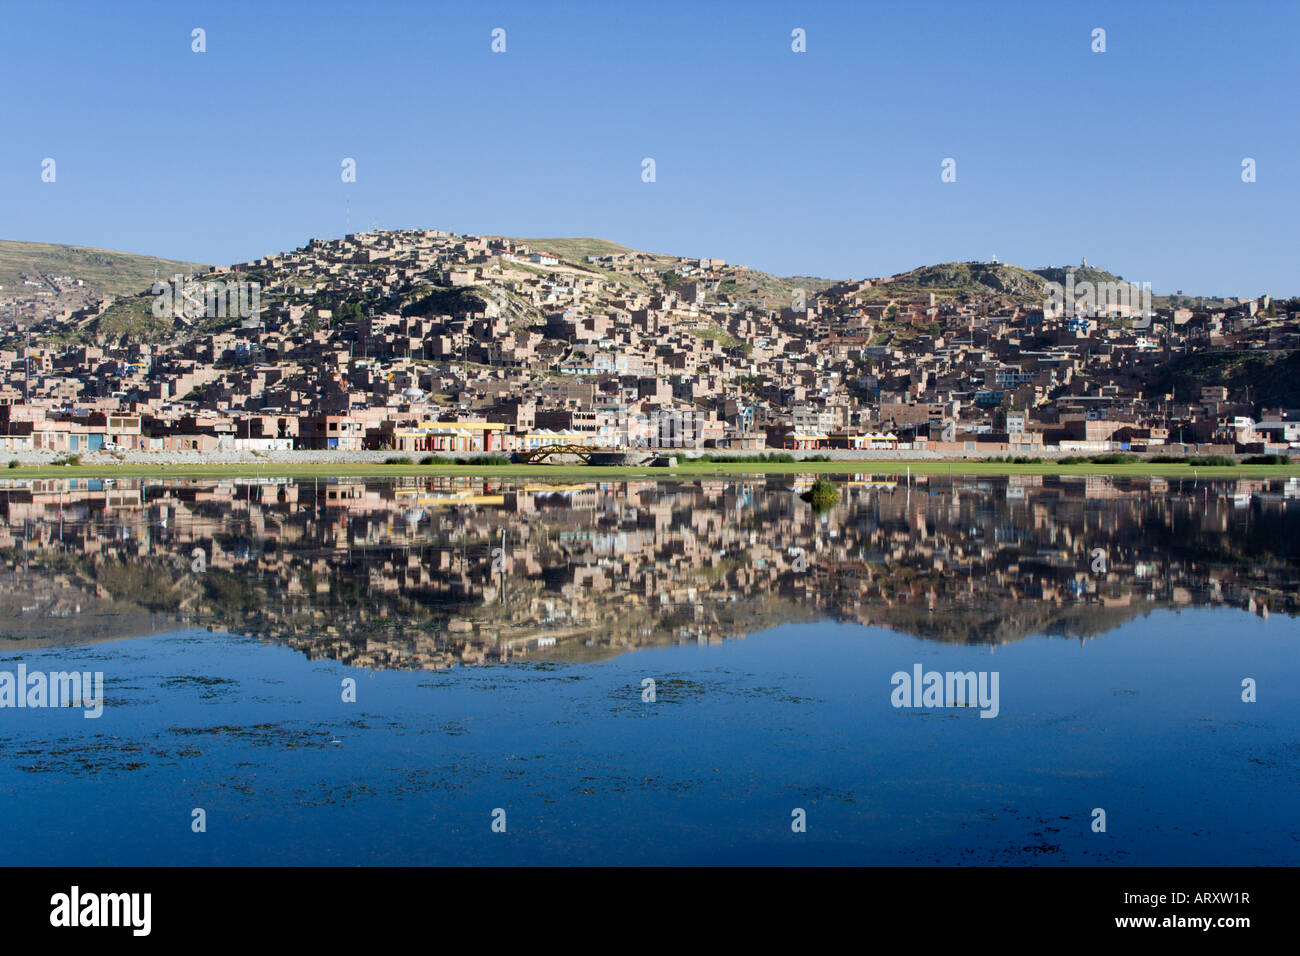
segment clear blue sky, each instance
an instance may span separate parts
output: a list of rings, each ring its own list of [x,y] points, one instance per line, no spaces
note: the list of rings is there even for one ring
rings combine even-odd
[[[0,29],[0,238],[69,243],[225,264],[343,234],[349,198],[352,228],[420,227],[526,236],[597,235],[650,251],[719,257],[776,273],[845,277],[885,275],[931,262],[992,257],[1030,267],[1076,263],[1081,257],[1162,292],[1300,295],[1300,78],[1296,75],[1300,3],[1121,2],[563,3],[102,2],[9,4]],[[357,160],[357,183],[340,182],[342,158]],[[207,53],[190,52],[194,27],[207,30]],[[505,28],[507,53],[492,54],[490,31]],[[1257,160],[1257,182],[1241,182],[1242,158]],[[791,30],[806,29],[807,53],[791,52]],[[57,160],[57,182],[40,182],[44,157]],[[642,158],[656,159],[657,182],[641,182]],[[956,159],[957,182],[941,183],[941,161]],[[1090,50],[1095,27],[1106,29],[1106,53]]]

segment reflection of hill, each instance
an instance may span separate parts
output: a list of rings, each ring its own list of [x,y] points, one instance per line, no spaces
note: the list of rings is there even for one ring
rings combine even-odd
[[[1153,609],[1150,605],[1115,607],[1012,603],[993,607],[938,607],[934,609],[907,607],[875,612],[869,620],[862,621],[926,639],[945,643],[1004,644],[1035,635],[1083,638],[1095,637],[1114,629],[1141,613],[1146,613]]]
[[[22,651],[30,648],[92,643],[147,635],[164,631],[174,625],[174,619],[154,612],[129,596],[119,599],[112,592],[78,587],[61,575],[38,568],[24,575],[10,574],[0,594],[0,654]]]
[[[908,487],[845,483],[841,503],[819,517],[780,481],[619,482],[556,489],[442,478],[407,481],[150,483],[133,498],[78,482],[33,482],[0,487],[0,539],[11,600],[0,602],[0,633],[103,636],[151,631],[150,614],[243,632],[360,666],[435,668],[541,655],[590,660],[645,646],[724,640],[788,622],[826,618],[877,625],[941,642],[998,644],[1037,634],[1083,638],[1098,635],[1150,609],[1206,603],[1296,614],[1300,527],[1283,499],[1297,490],[1285,480],[1189,486],[1186,494],[1160,480],[928,479]],[[464,507],[411,510],[412,494],[476,491]],[[53,594],[60,608],[83,607],[73,618],[53,617]],[[1107,555],[1104,574],[1092,568],[1097,553]]]

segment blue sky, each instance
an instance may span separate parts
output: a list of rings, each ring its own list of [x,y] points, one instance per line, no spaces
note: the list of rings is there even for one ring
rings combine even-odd
[[[69,243],[224,264],[346,233],[349,200],[352,229],[426,227],[481,234],[599,236],[651,251],[719,257],[776,273],[845,277],[886,275],[931,262],[991,258],[1031,267],[1079,262],[1081,257],[1162,292],[1300,295],[1296,212],[1300,206],[1300,87],[1294,50],[1300,19],[1296,0],[1253,3],[657,3],[99,3],[10,5],[0,37],[0,238]],[[341,182],[342,158],[356,159],[357,182]],[[207,53],[190,51],[194,27],[206,29]],[[506,53],[491,53],[491,30],[506,30]],[[941,162],[956,159],[957,182],[941,183]],[[791,30],[806,30],[807,53],[791,51]],[[1106,29],[1106,53],[1092,53],[1092,30]],[[57,161],[55,183],[40,181],[45,157]],[[1241,182],[1244,157],[1256,160],[1256,182]],[[656,160],[656,182],[640,178],[645,156]]]

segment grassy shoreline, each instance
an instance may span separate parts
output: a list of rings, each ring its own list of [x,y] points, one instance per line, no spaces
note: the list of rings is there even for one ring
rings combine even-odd
[[[685,479],[755,474],[774,475],[906,475],[956,475],[979,476],[1034,475],[1193,478],[1271,478],[1300,476],[1300,464],[1213,466],[1137,462],[1120,464],[1060,464],[1045,461],[1033,464],[958,460],[948,461],[864,460],[857,461],[797,462],[684,463],[672,468],[566,465],[387,465],[380,463],[288,463],[276,462],[211,465],[196,464],[148,465],[123,464],[29,465],[0,471],[0,477],[15,480],[51,478],[184,478],[327,477],[331,478],[441,476],[463,477],[526,478],[540,480]]]

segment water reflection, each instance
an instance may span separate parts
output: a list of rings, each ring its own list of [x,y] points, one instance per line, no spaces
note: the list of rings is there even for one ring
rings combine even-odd
[[[138,636],[189,623],[250,634],[319,657],[377,669],[429,669],[531,658],[593,659],[652,645],[717,642],[786,623],[826,619],[871,624],[949,644],[1000,644],[1038,633],[1087,639],[1156,608],[1215,605],[1294,615],[1300,602],[1300,483],[1295,479],[1182,482],[1155,478],[892,476],[843,476],[840,503],[820,514],[798,497],[809,481],[797,477],[555,484],[505,479],[34,480],[0,482],[0,553],[3,557],[0,634],[10,649]]]

